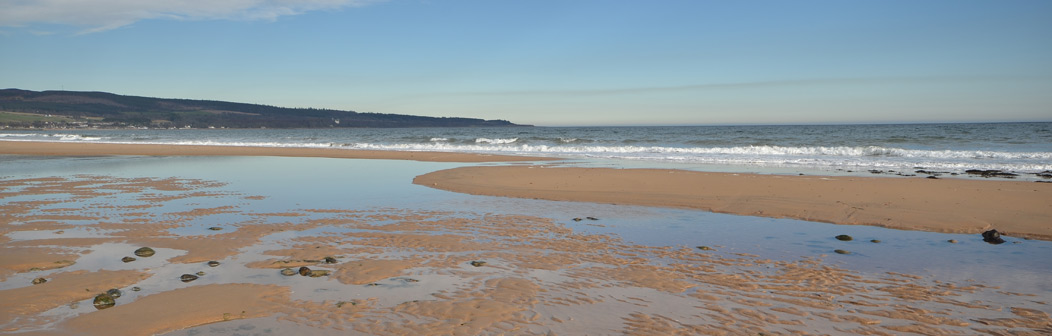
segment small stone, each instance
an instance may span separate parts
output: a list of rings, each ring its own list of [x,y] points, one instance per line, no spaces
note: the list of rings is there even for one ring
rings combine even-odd
[[[64,230],[59,230],[54,232],[56,234],[63,234],[64,232]]]
[[[296,275],[297,273],[297,271],[290,268],[285,268],[281,270],[280,273],[281,274],[285,276],[289,276]]]
[[[209,227],[208,230],[217,231],[222,230],[222,228],[220,227]]]
[[[326,270],[311,270],[308,276],[313,277],[319,277],[326,276],[330,274],[330,271]]]
[[[93,305],[98,309],[103,309],[113,307],[115,304],[115,300],[111,295],[107,294],[100,294],[95,297],[93,301]]]
[[[419,282],[420,280],[409,278],[405,278],[404,280],[405,282],[414,283]]]
[[[872,240],[870,240],[870,242],[875,243],[880,243],[881,241],[882,240],[874,239]]]
[[[324,258],[324,262],[327,264],[334,264],[338,262],[339,261],[335,258],[330,256],[328,256]]]
[[[220,265],[220,262],[216,261],[209,261],[208,260],[207,265],[211,267],[216,267]]]
[[[122,262],[127,263],[137,260],[137,259],[133,257],[126,256],[121,259]]]
[[[114,288],[107,291],[106,293],[115,299],[121,297],[123,293],[118,289]]]
[[[849,251],[840,249],[837,249],[833,251],[838,254],[842,254],[846,255],[847,254],[852,254]]]
[[[33,280],[32,279],[32,284],[35,285],[45,283],[47,282],[47,279],[40,277],[42,278],[37,278]]]
[[[206,273],[204,271],[201,271],[194,273],[198,276],[204,276]]]
[[[300,274],[302,276],[307,276],[311,273],[311,269],[305,266],[298,268],[298,274]]]
[[[697,246],[698,249],[705,251],[710,251],[714,250],[714,249],[708,246]]]
[[[837,240],[844,241],[852,241],[853,239],[851,236],[842,234],[835,237]]]
[[[131,290],[135,292],[141,291],[141,288],[136,286],[137,287],[132,287]]]
[[[148,247],[142,247],[134,251],[134,254],[139,257],[148,257],[152,256],[156,253],[155,252],[152,248]]]
[[[572,220],[576,222],[579,222],[583,220],[580,218],[573,218]]]
[[[471,261],[470,264],[475,267],[480,267],[485,265],[487,263],[484,261]]]
[[[586,219],[595,221],[599,219],[595,217],[586,217]]]
[[[952,243],[954,244],[958,242],[958,241],[954,239],[951,239],[946,242]]]
[[[180,280],[185,283],[193,281],[199,278],[198,276],[191,274],[184,274],[180,276]]]

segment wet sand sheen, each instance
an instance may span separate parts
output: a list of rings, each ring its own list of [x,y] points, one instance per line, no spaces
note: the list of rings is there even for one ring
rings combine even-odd
[[[839,224],[870,225],[890,228],[948,233],[977,233],[994,228],[1011,236],[1052,240],[1052,184],[1027,182],[947,179],[796,176],[720,173],[657,169],[627,169],[515,166],[465,167],[439,171],[417,177],[413,183],[439,189],[480,195],[696,209],[715,212],[755,216],[798,219]]]
[[[896,273],[859,274],[823,262],[821,257],[781,261],[681,246],[658,247],[629,243],[613,235],[580,233],[549,218],[519,215],[402,209],[288,209],[284,212],[256,213],[250,203],[264,201],[262,197],[223,192],[221,184],[212,181],[80,176],[68,178],[1,179],[3,187],[19,193],[1,193],[6,221],[0,223],[0,233],[66,230],[73,226],[111,229],[91,249],[114,243],[122,250],[110,255],[110,267],[125,265],[133,270],[63,271],[81,261],[60,237],[7,242],[3,252],[28,250],[74,261],[53,271],[33,271],[28,264],[0,265],[16,270],[17,285],[0,290],[0,300],[22,303],[0,312],[0,330],[28,334],[149,334],[170,332],[205,324],[239,323],[242,318],[264,326],[271,321],[289,321],[295,326],[284,333],[312,332],[397,335],[566,334],[694,334],[825,333],[890,334],[905,332],[928,334],[992,333],[1003,330],[1025,334],[1047,332],[1052,322],[1045,297],[968,281],[947,281]],[[101,310],[66,308],[67,303],[89,306],[91,296],[112,287],[126,291],[114,307]],[[154,256],[122,264],[119,257],[142,245],[171,246]],[[300,266],[332,271],[328,277],[281,276],[276,268]],[[242,220],[225,223],[221,234],[209,234],[210,217],[234,213],[245,215]],[[114,189],[143,203],[122,207],[109,205]],[[191,284],[179,281],[178,273],[207,271]],[[25,272],[48,278],[49,282],[31,286]],[[40,212],[81,217],[36,220]],[[197,227],[187,235],[173,235],[171,229]],[[200,260],[220,259],[222,264],[211,268]],[[170,205],[183,202],[197,207],[190,211]],[[267,224],[262,218],[280,219],[281,225]],[[37,201],[19,201],[29,194]],[[148,263],[162,257],[166,263]],[[209,246],[228,246],[220,251]]]

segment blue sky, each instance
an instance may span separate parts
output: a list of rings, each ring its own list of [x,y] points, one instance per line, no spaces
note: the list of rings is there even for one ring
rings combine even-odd
[[[157,97],[224,100],[292,107],[334,108],[368,112],[503,119],[535,125],[625,125],[1024,121],[1052,121],[1052,1],[979,1],[957,0],[903,1],[527,1],[183,0],[177,1],[77,0],[17,0],[0,2],[0,88],[94,91]]]

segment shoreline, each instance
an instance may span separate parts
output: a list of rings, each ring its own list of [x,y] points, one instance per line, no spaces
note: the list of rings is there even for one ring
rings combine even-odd
[[[470,163],[493,162],[549,161],[560,160],[557,158],[484,154],[413,151],[380,151],[326,148],[274,147],[183,145],[91,143],[72,143],[25,141],[0,141],[0,154],[39,156],[105,156],[118,155],[141,156],[258,156],[369,159],[404,160],[431,162],[457,162]]]
[[[1052,198],[1052,186],[1046,183],[989,180],[774,175],[743,173],[718,173],[668,169],[631,169],[522,166],[463,167],[429,173],[417,177],[413,183],[443,190],[479,195],[692,209],[720,213],[763,217],[786,218],[846,225],[868,225],[895,229],[928,231],[946,233],[976,233],[995,228],[1006,235],[1033,239],[1052,240],[1052,205],[1044,201]],[[43,156],[98,156],[121,155],[164,156],[261,156],[404,160],[472,163],[495,162],[557,161],[553,158],[463,153],[378,151],[314,148],[296,148],[43,142],[23,141],[0,141],[0,154]]]
[[[1052,240],[1052,205],[1046,201],[1052,198],[1052,186],[1046,183],[952,179],[808,176],[796,176],[703,172],[663,169],[623,169],[526,166],[501,166],[497,167],[461,167],[424,174],[413,180],[415,184],[443,190],[478,195],[691,209],[739,215],[793,219],[847,225],[866,225],[905,230],[976,234],[995,228],[1005,235],[1031,239]]]

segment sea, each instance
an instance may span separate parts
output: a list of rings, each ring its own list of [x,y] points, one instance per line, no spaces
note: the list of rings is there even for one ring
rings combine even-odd
[[[770,173],[865,174],[887,174],[913,176],[919,174],[973,176],[966,171],[995,170],[1018,174],[1017,178],[1040,180],[1052,170],[1052,122],[1026,123],[973,123],[838,125],[709,126],[611,127],[414,128],[382,129],[344,128],[320,129],[81,129],[59,130],[0,130],[0,141],[34,141],[142,144],[293,147],[402,151],[429,151],[544,156],[575,160],[587,165],[639,168],[674,168],[696,170]]]

